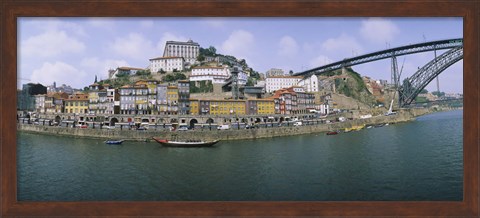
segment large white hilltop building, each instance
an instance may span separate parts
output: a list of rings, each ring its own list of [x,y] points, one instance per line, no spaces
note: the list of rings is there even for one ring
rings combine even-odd
[[[292,87],[290,86],[295,86],[304,78],[301,76],[274,76],[270,77],[266,77],[266,92],[273,92],[280,89],[285,88]]]
[[[193,42],[191,39],[186,42],[171,41],[167,41],[164,50],[163,57],[183,57],[185,62],[191,64],[195,63],[196,59],[199,54],[200,46],[197,42]]]
[[[183,57],[159,57],[150,59],[150,64],[149,68],[152,73],[157,73],[161,70],[162,70],[166,72],[173,72],[174,70],[181,71],[184,69],[185,62]]]
[[[283,70],[282,69],[274,68],[269,69],[271,70],[266,71],[265,75],[267,76],[265,77],[283,76],[285,75],[285,74]]]

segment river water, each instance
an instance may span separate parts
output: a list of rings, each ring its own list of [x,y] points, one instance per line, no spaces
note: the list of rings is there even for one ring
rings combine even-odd
[[[232,141],[223,141],[211,148],[165,148],[154,142],[125,142],[121,145],[106,145],[100,140],[35,134],[19,132],[17,147],[18,201],[163,201],[167,200],[196,201],[346,201],[432,200],[439,201],[461,201],[463,197],[463,143],[462,110],[436,113],[420,117],[415,121],[329,136],[323,133],[252,140]]]

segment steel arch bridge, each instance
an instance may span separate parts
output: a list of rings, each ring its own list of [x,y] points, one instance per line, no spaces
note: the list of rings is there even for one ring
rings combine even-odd
[[[421,68],[415,74],[410,77],[405,79],[402,84],[399,88],[399,102],[401,106],[403,106],[411,104],[417,95],[435,78],[446,69],[450,66],[464,58],[463,57],[463,47],[458,47],[450,50],[439,56],[435,59],[431,61]]]
[[[411,77],[406,79],[408,82],[404,83],[401,87],[397,87],[400,93],[400,105],[403,106],[411,103],[421,90],[427,86],[431,81],[448,67],[462,59],[463,59],[463,38],[451,39],[434,41],[398,47],[371,53],[343,60],[294,74],[296,76],[303,76],[306,78],[313,75],[317,75],[352,66],[375,61],[390,58],[396,63],[396,57],[406,55],[424,52],[448,49],[452,49],[451,50],[433,60],[419,70]],[[397,86],[399,81],[398,75],[392,75],[392,79]],[[403,86],[411,84],[409,86]]]

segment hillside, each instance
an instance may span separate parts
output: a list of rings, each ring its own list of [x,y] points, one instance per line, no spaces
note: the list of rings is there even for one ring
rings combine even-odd
[[[364,82],[359,74],[351,69],[352,68],[347,68],[343,73],[342,70],[339,70],[323,75],[328,77],[323,80],[326,80],[326,83],[331,83],[335,84],[335,93],[341,94],[345,96],[349,97],[360,102],[364,105],[370,107],[377,103],[375,98],[368,90]]]

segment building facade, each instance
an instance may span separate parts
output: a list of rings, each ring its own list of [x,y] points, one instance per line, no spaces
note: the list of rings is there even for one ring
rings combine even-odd
[[[318,92],[319,90],[319,86],[318,77],[315,75],[313,75],[309,77],[304,79],[300,80],[297,85],[300,86],[304,87],[305,91],[308,92]]]
[[[195,62],[199,54],[200,45],[196,42],[191,41],[193,40],[189,40],[187,42],[171,41],[167,41],[164,50],[163,57],[183,57],[185,61],[186,62],[190,64],[196,63]]]
[[[192,72],[190,76],[190,81],[198,82],[203,81],[210,81],[214,84],[224,84],[226,80],[230,77],[230,71],[228,67],[222,67],[206,66],[202,66],[200,67],[196,67],[192,68]]]
[[[22,90],[17,92],[17,110],[28,111],[33,111],[36,109],[35,104],[35,95],[43,94],[47,94],[47,87],[46,87],[41,84],[40,84],[29,83],[22,86]]]
[[[266,78],[266,92],[270,93],[283,88],[287,88],[296,85],[304,78],[300,76],[272,76],[274,77],[270,77]]]
[[[89,101],[89,99],[88,94],[78,93],[77,93],[73,95],[70,95],[68,99],[65,100],[65,113],[85,114],[87,114],[89,106],[88,107]]]
[[[187,80],[181,80],[177,82],[178,92],[178,112],[183,115],[190,114],[190,100],[189,102],[190,96],[190,82]]]
[[[116,78],[120,75],[134,75],[139,71],[144,70],[146,70],[142,68],[128,67],[119,67],[115,70],[113,70],[109,71],[109,78]]]
[[[269,69],[271,70],[266,71],[265,75],[267,78],[270,77],[281,76],[285,76],[285,74],[283,70],[282,69],[274,68]]]
[[[183,57],[157,57],[159,58],[148,59],[150,60],[150,64],[149,68],[152,73],[160,73],[161,71],[168,72],[179,71],[183,71],[184,69],[185,62]]]

